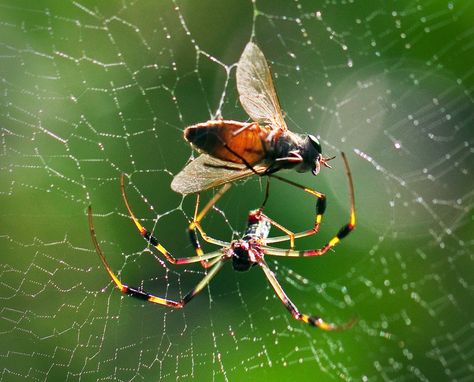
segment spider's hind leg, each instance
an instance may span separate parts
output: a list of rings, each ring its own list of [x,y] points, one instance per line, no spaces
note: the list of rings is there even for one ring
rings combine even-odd
[[[192,289],[181,299],[177,301],[165,298],[159,297],[141,289],[123,284],[118,277],[112,270],[106,259],[97,239],[93,222],[92,208],[89,205],[88,212],[88,219],[91,238],[97,254],[100,259],[110,278],[120,292],[141,300],[144,300],[156,304],[166,306],[172,308],[182,308],[207,285],[222,267],[226,258],[223,257],[220,251],[205,255],[206,260],[210,260],[210,263],[215,264],[211,269],[196,286]],[[190,262],[196,262],[202,259],[194,256]]]
[[[326,322],[320,317],[300,313],[298,309],[286,294],[273,273],[268,266],[266,262],[263,259],[258,263],[263,270],[268,280],[276,294],[281,301],[294,318],[312,326],[314,326],[326,331],[339,331],[347,329],[353,326],[356,320],[352,320],[342,325],[338,325]]]

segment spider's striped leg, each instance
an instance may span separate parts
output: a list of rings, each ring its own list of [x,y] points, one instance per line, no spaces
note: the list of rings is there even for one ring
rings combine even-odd
[[[304,251],[307,252],[314,252],[314,254],[299,255],[302,256],[318,256],[324,254],[329,249],[338,243],[343,238],[349,234],[355,227],[356,223],[355,204],[354,190],[352,177],[346,156],[343,151],[341,155],[344,162],[346,174],[348,181],[350,208],[350,214],[349,223],[342,227],[338,233],[322,249],[311,251]],[[318,199],[316,206],[316,212],[315,225],[313,229],[294,234],[293,238],[299,238],[311,235],[317,233],[326,207],[326,200],[324,195],[313,190],[305,189],[305,191],[309,192],[319,198],[317,194],[322,195],[322,199]],[[286,236],[274,237],[266,239],[266,243],[273,243],[291,239]],[[301,188],[304,187],[294,183],[282,178],[280,179]],[[296,251],[293,251],[294,246],[290,246],[290,252],[293,254],[288,256],[299,256],[294,254]],[[271,251],[273,249],[267,248]]]
[[[276,238],[282,240],[275,240],[277,241],[281,241],[290,240],[290,249],[294,248],[295,233],[294,233],[274,220],[270,218],[262,212],[261,208],[259,216],[262,220],[266,220],[272,225],[280,230],[286,234],[285,236],[281,236],[273,238],[268,238],[264,241],[267,242],[269,241],[267,240],[271,240]],[[276,241],[271,241],[274,242]]]
[[[95,249],[105,268],[109,276],[119,290],[123,293],[142,300],[161,305],[173,308],[182,308],[207,285],[222,267],[225,259],[220,251],[208,254],[203,256],[214,265],[198,284],[181,299],[177,301],[172,300],[156,296],[138,288],[129,286],[122,283],[110,267],[97,240],[93,223],[92,210],[89,205],[88,212],[88,217],[90,233]],[[192,262],[197,262],[201,260],[201,258],[194,257]]]
[[[223,247],[228,247],[230,243],[215,239],[208,236],[203,229],[201,225],[201,221],[207,213],[215,204],[230,187],[231,186],[229,183],[222,186],[216,194],[209,200],[201,211],[199,211],[200,194],[197,195],[195,208],[193,220],[188,227],[188,232],[191,243],[193,246],[198,257],[203,257],[203,252],[197,234],[197,230],[206,242]],[[204,268],[208,268],[210,266],[208,260],[204,259],[201,262],[201,264]]]
[[[340,229],[337,234],[322,247],[318,249],[306,250],[299,251],[291,249],[286,250],[265,245],[261,247],[264,253],[270,255],[276,256],[299,257],[303,257],[320,256],[326,253],[330,249],[336,245],[344,238],[352,232],[356,225],[356,218],[354,205],[352,204],[350,212],[349,222],[342,227]]]
[[[312,326],[315,326],[323,330],[327,331],[331,331],[336,330],[338,331],[347,329],[351,327],[356,321],[352,320],[342,325],[337,325],[330,323],[325,322],[322,318],[315,316],[304,314],[299,312],[299,311],[292,301],[288,297],[279,283],[274,274],[270,269],[265,261],[262,258],[258,263],[263,270],[269,282],[277,295],[287,309],[296,320],[300,320]]]
[[[349,222],[342,227],[335,236],[322,247],[318,249],[306,250],[299,251],[290,249],[287,250],[268,246],[263,246],[261,247],[265,254],[276,256],[297,257],[301,257],[320,256],[326,253],[330,249],[340,242],[344,238],[354,229],[356,224],[355,211],[352,206],[350,214]]]
[[[317,233],[319,229],[324,212],[326,208],[326,198],[324,194],[310,188],[301,185],[297,183],[273,174],[270,166],[265,172],[259,172],[243,157],[229,147],[226,143],[222,141],[223,146],[237,157],[255,174],[259,176],[265,176],[272,177],[286,183],[301,189],[306,192],[314,196],[318,199],[316,203],[316,214],[314,228],[296,234],[282,226],[274,225],[284,231],[287,235],[268,239],[267,242],[279,242],[287,240],[290,240],[291,249],[294,249],[294,239],[309,236]],[[267,181],[264,199],[260,208],[262,211],[267,201],[269,196],[269,181]],[[301,159],[297,159],[293,161],[301,161]],[[288,157],[283,159],[289,159]]]
[[[274,237],[269,238],[265,241],[268,243],[273,243],[285,241],[290,239],[290,249],[294,249],[294,241],[295,239],[313,235],[318,232],[326,209],[326,195],[318,191],[299,184],[290,180],[281,177],[277,175],[272,174],[268,175],[274,178],[298,188],[304,191],[317,198],[315,207],[315,211],[314,226],[310,229],[301,232],[295,233],[288,234],[284,236]]]
[[[265,254],[270,255],[276,256],[297,257],[303,257],[320,256],[326,253],[330,249],[340,242],[344,238],[355,228],[355,216],[352,212],[351,215],[350,222],[343,226],[333,238],[327,243],[322,247],[318,249],[307,250],[303,250],[299,251],[290,249],[287,250],[268,246],[263,246],[261,247]]]
[[[143,226],[141,224],[131,209],[126,196],[124,184],[124,176],[122,173],[121,178],[121,191],[124,202],[127,209],[131,218],[138,230],[141,236],[145,238],[146,241],[165,257],[170,263],[179,265],[184,264],[195,263],[193,262],[207,261],[209,257],[205,256],[203,260],[203,256],[199,257],[195,256],[191,257],[181,258],[178,259],[172,256],[170,252],[164,248],[154,236]],[[222,242],[221,246],[227,246],[227,243]],[[220,242],[216,240],[216,242]]]

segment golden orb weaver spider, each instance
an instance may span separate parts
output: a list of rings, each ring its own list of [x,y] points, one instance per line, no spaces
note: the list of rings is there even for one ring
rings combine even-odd
[[[292,244],[295,238],[299,238],[315,234],[318,230],[324,210],[320,201],[325,201],[325,197],[319,198],[316,207],[316,223],[315,228],[294,234],[264,214],[261,208],[249,212],[246,231],[241,238],[227,242],[212,238],[205,233],[200,222],[205,215],[230,187],[229,183],[224,185],[199,212],[199,194],[197,198],[193,220],[188,228],[191,242],[195,249],[196,256],[181,258],[174,258],[145,227],[143,227],[132,211],[125,193],[124,180],[124,175],[121,176],[121,191],[124,202],[131,218],[142,236],[160,253],[171,263],[179,265],[200,262],[204,268],[211,268],[197,285],[178,301],[156,296],[141,289],[123,284],[110,267],[98,242],[95,231],[91,205],[88,209],[88,218],[91,237],[96,251],[112,281],[120,291],[133,297],[173,308],[182,308],[207,285],[223,266],[226,261],[231,260],[235,271],[246,271],[256,265],[260,266],[274,291],[287,309],[295,319],[327,331],[348,329],[356,322],[352,320],[342,325],[337,325],[325,322],[321,317],[300,313],[298,309],[286,294],[273,273],[264,259],[264,255],[290,257],[302,257],[321,256],[347,236],[355,227],[356,222],[353,183],[346,156],[342,153],[344,163],[349,184],[350,210],[349,222],[342,227],[335,236],[322,247],[317,249],[299,251],[292,248],[282,249],[269,246],[267,244],[289,240]],[[197,238],[196,230],[200,233],[203,239],[207,242],[222,247],[217,251],[204,254]],[[268,238],[272,225],[284,232],[284,236]]]

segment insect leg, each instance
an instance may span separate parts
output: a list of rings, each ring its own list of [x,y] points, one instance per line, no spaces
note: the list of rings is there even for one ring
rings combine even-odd
[[[224,247],[228,247],[229,243],[209,237],[205,232],[202,227],[200,222],[204,217],[207,213],[222,196],[231,186],[230,184],[226,184],[219,189],[219,190],[208,202],[199,213],[199,208],[200,196],[198,193],[196,200],[195,210],[193,220],[188,227],[188,232],[191,243],[193,246],[198,257],[203,256],[203,252],[199,241],[197,235],[198,230],[204,240],[212,244],[218,245]],[[200,264],[205,268],[207,268],[210,266],[207,260],[203,259]]]
[[[274,220],[270,218],[266,215],[260,210],[260,218],[267,220],[270,224],[277,228],[281,231],[285,233],[287,235],[278,237],[280,239],[282,239],[280,241],[290,240],[290,249],[293,249],[294,247],[295,233],[294,233]],[[266,242],[269,240],[267,239],[264,241]]]
[[[326,196],[319,192],[275,175],[271,175],[272,177],[292,185],[318,198],[316,205],[316,211],[315,224],[312,229],[294,234],[294,238],[300,238],[316,234],[318,232],[326,206]],[[350,216],[349,223],[340,230],[340,231],[328,244],[332,243],[331,247],[348,234],[351,230],[355,228],[356,222],[354,189],[353,184],[352,177],[346,156],[344,152],[341,153],[348,182],[350,206]],[[288,237],[285,236],[281,237],[277,237],[269,238],[265,241],[268,243],[274,243],[288,240]],[[347,233],[343,233],[347,230]]]
[[[295,257],[304,257],[321,256],[325,254],[326,252],[337,244],[351,232],[355,227],[350,221],[348,224],[344,225],[332,239],[322,247],[318,249],[306,250],[296,251],[298,250],[288,249],[288,250],[266,246],[262,246],[262,249],[266,254],[274,256]]]
[[[312,326],[314,326],[326,331],[332,331],[334,330],[339,331],[347,329],[351,327],[356,321],[352,320],[345,324],[339,326],[334,324],[325,322],[322,318],[315,316],[300,313],[298,309],[294,304],[288,297],[279,283],[274,274],[270,269],[265,261],[263,259],[257,263],[263,270],[269,282],[274,290],[276,294],[294,318]]]
[[[124,184],[124,176],[122,173],[121,180],[121,191],[124,202],[127,209],[131,218],[138,230],[141,236],[152,246],[167,259],[170,263],[179,265],[186,264],[203,261],[203,257],[194,256],[192,257],[178,258],[173,257],[169,251],[164,248],[154,236],[143,226],[141,224],[131,209],[130,205],[126,196]],[[218,244],[218,245],[227,246],[227,243]],[[205,256],[204,261],[206,261],[209,259]]]
[[[261,246],[265,254],[277,256],[298,257],[303,257],[320,256],[326,253],[330,249],[336,245],[344,238],[349,235],[356,226],[356,222],[355,209],[353,203],[351,206],[349,220],[350,221],[340,228],[336,235],[331,239],[321,248],[317,249],[298,251],[291,249],[287,250],[268,246]],[[295,237],[302,237],[298,234],[295,234]],[[267,243],[271,241],[272,238],[266,240]],[[283,237],[286,239],[288,237]]]
[[[268,176],[266,179],[266,184],[264,198],[260,208],[260,210],[263,210],[267,201],[269,197],[270,182],[270,178]]]
[[[258,122],[251,122],[249,123],[244,125],[243,127],[232,133],[232,137],[233,135],[234,137],[240,134],[244,131],[254,126],[260,127]]]
[[[129,286],[122,283],[110,267],[97,240],[93,223],[92,210],[89,205],[88,212],[88,217],[90,233],[96,252],[101,260],[110,278],[118,289],[123,293],[129,295],[138,299],[173,308],[183,308],[186,303],[187,303],[204,288],[222,267],[224,260],[221,252],[216,252],[206,255],[209,259],[213,258],[218,260],[212,261],[215,265],[193,289],[186,294],[183,298],[178,301],[173,300],[156,296],[138,288]],[[195,260],[199,261],[200,259]]]

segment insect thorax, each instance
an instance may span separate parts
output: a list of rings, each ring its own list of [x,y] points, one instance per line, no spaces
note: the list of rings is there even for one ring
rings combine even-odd
[[[311,142],[307,135],[302,135],[288,131],[286,131],[277,137],[269,154],[271,164],[269,172],[275,172],[281,169],[293,169],[299,172],[305,172],[313,169],[315,162],[319,155],[319,153]],[[291,160],[297,158],[300,157],[301,161]],[[285,160],[284,158],[289,158]]]

